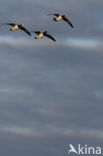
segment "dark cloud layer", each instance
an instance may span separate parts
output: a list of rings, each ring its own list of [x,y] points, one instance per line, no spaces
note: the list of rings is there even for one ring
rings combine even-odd
[[[1,155],[6,156],[17,155],[21,156],[34,155],[67,155],[68,145],[71,143],[75,145],[79,144],[98,145],[98,146],[102,144],[103,136],[102,112],[103,108],[103,74],[102,70],[103,64],[102,25],[103,27],[102,18],[103,10],[102,12],[103,1],[89,0],[84,1],[80,0],[58,1],[45,0],[43,3],[41,0],[37,1],[29,0],[31,1],[23,0],[19,1],[11,0],[8,4],[7,0],[1,0],[0,3],[1,24],[7,22],[25,23],[28,28],[32,30],[43,29],[41,30],[49,29],[52,35],[56,37],[57,41],[56,44],[47,39],[34,40],[33,38],[28,37],[24,32],[19,31],[13,32],[9,32],[9,27],[2,24],[0,32],[0,101],[0,151]],[[68,13],[74,25],[74,29],[71,29],[67,24],[62,22],[56,23],[52,22],[52,17],[47,17],[46,14],[55,12]]]

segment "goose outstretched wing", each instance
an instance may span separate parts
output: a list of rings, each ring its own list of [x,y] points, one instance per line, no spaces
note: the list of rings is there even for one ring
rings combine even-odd
[[[47,16],[53,15],[57,17],[61,14],[48,14]]]
[[[17,24],[13,23],[5,23],[6,25],[15,26]]]
[[[19,28],[24,31],[30,36],[31,36],[31,34],[28,30],[28,29],[20,25],[19,24]]]
[[[44,35],[54,41],[56,41],[54,37],[49,34]]]
[[[70,20],[64,16],[63,15],[63,20],[66,22],[73,28],[73,26]]]
[[[29,31],[32,33],[40,34],[42,32],[38,31]]]

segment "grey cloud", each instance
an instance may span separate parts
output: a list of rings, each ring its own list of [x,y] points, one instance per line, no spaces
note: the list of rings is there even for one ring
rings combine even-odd
[[[49,28],[52,35],[56,37],[57,40],[56,44],[47,39],[34,40],[34,35],[30,38],[23,32],[9,32],[9,27],[5,26],[1,26],[0,47],[0,131],[1,135],[0,140],[1,154],[9,156],[12,152],[13,155],[29,155],[27,154],[36,155],[67,155],[67,146],[71,143],[76,144],[80,143],[94,145],[94,144],[101,145],[103,136],[102,132],[103,130],[102,117],[103,89],[102,85],[103,81],[103,74],[102,69],[103,65],[102,40],[102,2],[94,0],[89,0],[85,1],[79,0],[61,1],[43,1],[45,2],[29,0],[31,1],[22,0],[18,2],[14,0],[9,3],[5,0],[2,0],[0,4],[1,23],[12,21],[22,22],[23,21],[30,30],[35,29],[35,30]],[[69,28],[67,24],[62,22],[58,23],[54,23],[51,18],[47,17],[46,14],[53,12],[65,12],[70,14],[70,18],[75,26],[73,30]]]
[[[29,53],[27,48],[17,48],[17,51],[9,52],[4,55],[9,55],[9,59],[6,59],[7,63],[5,64],[6,72],[2,77],[1,81],[4,81],[4,84],[1,85],[1,91],[2,97],[1,99],[4,106],[5,111],[5,106],[9,99],[9,105],[8,112],[9,110],[11,115],[10,120],[14,119],[13,124],[15,121],[15,116],[17,119],[22,117],[23,122],[30,125],[35,119],[40,122],[41,121],[46,122],[46,124],[50,123],[54,125],[58,123],[58,126],[64,125],[64,127],[68,127],[68,121],[72,127],[74,125],[80,126],[91,127],[91,121],[94,128],[96,123],[92,121],[95,116],[95,111],[92,110],[92,105],[99,113],[102,106],[98,110],[97,102],[95,97],[92,92],[101,87],[102,79],[103,75],[101,75],[101,68],[102,62],[101,53],[94,52],[96,51],[90,53],[89,51],[85,50],[81,52],[71,48],[69,53],[68,48],[69,47],[57,45],[57,47],[53,46],[52,48],[48,47],[44,44],[44,49],[45,50],[41,51],[42,46],[40,46],[38,52],[32,51]],[[84,120],[87,110],[90,117],[91,115],[91,110],[93,116],[88,124],[88,118]],[[24,120],[22,115],[23,108],[26,112],[24,114]],[[14,109],[14,113],[12,114],[11,109]],[[11,61],[11,57],[14,58],[14,61]],[[77,116],[81,113],[81,117]],[[56,123],[55,118],[58,118]],[[27,112],[29,113],[25,118]],[[64,47],[65,47],[65,51],[63,52]],[[97,101],[101,103],[103,101]],[[20,54],[18,51],[20,49]],[[93,56],[95,56],[93,59],[92,61]],[[13,56],[16,55],[16,57]],[[89,107],[90,111],[88,109]]]
[[[36,154],[40,155],[42,153],[43,155],[47,155],[49,152],[49,155],[62,155],[67,154],[69,146],[69,142],[70,142],[76,146],[77,143],[78,145],[78,140],[83,146],[83,142],[85,144],[83,140],[85,139],[86,144],[91,145],[93,141],[94,144],[93,145],[96,146],[101,146],[102,144],[102,139],[96,139],[93,137],[88,137],[85,135],[81,136],[79,135],[75,137],[75,135],[72,135],[74,134],[70,132],[71,135],[69,136],[62,135],[56,134],[58,135],[52,135],[38,138],[34,137],[27,137],[15,135],[8,133],[8,135],[3,132],[1,133],[2,135],[1,140],[2,142],[1,147],[1,153],[2,153],[9,156],[11,153],[17,155],[19,154],[22,155],[24,154],[24,149],[25,151],[25,155],[32,154]],[[10,144],[5,143],[5,141],[10,141],[8,140],[11,139],[11,140]],[[3,146],[6,145],[6,149],[8,150],[4,150]],[[10,150],[9,151],[9,152],[6,151]],[[89,139],[89,143],[88,141]],[[15,145],[14,143],[15,141]],[[5,140],[4,139],[5,137]]]

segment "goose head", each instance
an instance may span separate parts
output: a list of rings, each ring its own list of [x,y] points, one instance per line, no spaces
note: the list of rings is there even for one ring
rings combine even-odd
[[[45,33],[49,32],[48,28],[45,32]]]
[[[49,32],[48,28],[45,32],[43,32],[44,35],[48,33]]]
[[[24,26],[24,24],[21,24],[21,26]]]

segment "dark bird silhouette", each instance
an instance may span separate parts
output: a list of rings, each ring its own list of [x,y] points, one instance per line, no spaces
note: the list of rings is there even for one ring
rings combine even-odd
[[[24,24],[20,24],[10,23],[6,23],[4,24],[9,25],[13,27],[9,30],[12,31],[13,31],[21,29],[22,30],[30,36],[31,36],[31,33],[28,31],[29,30],[24,27]]]
[[[48,30],[44,31],[46,32],[36,31],[31,31],[31,33],[36,33],[38,35],[34,38],[37,39],[39,39],[45,37],[45,36],[49,38],[54,41],[56,41],[54,37],[52,37],[49,33],[48,35]]]
[[[66,22],[73,28],[73,24],[71,22],[68,18],[68,15],[64,14],[65,15],[57,14],[48,14],[48,16],[51,15],[53,15],[57,17],[52,19],[56,22],[62,20],[64,20]]]

